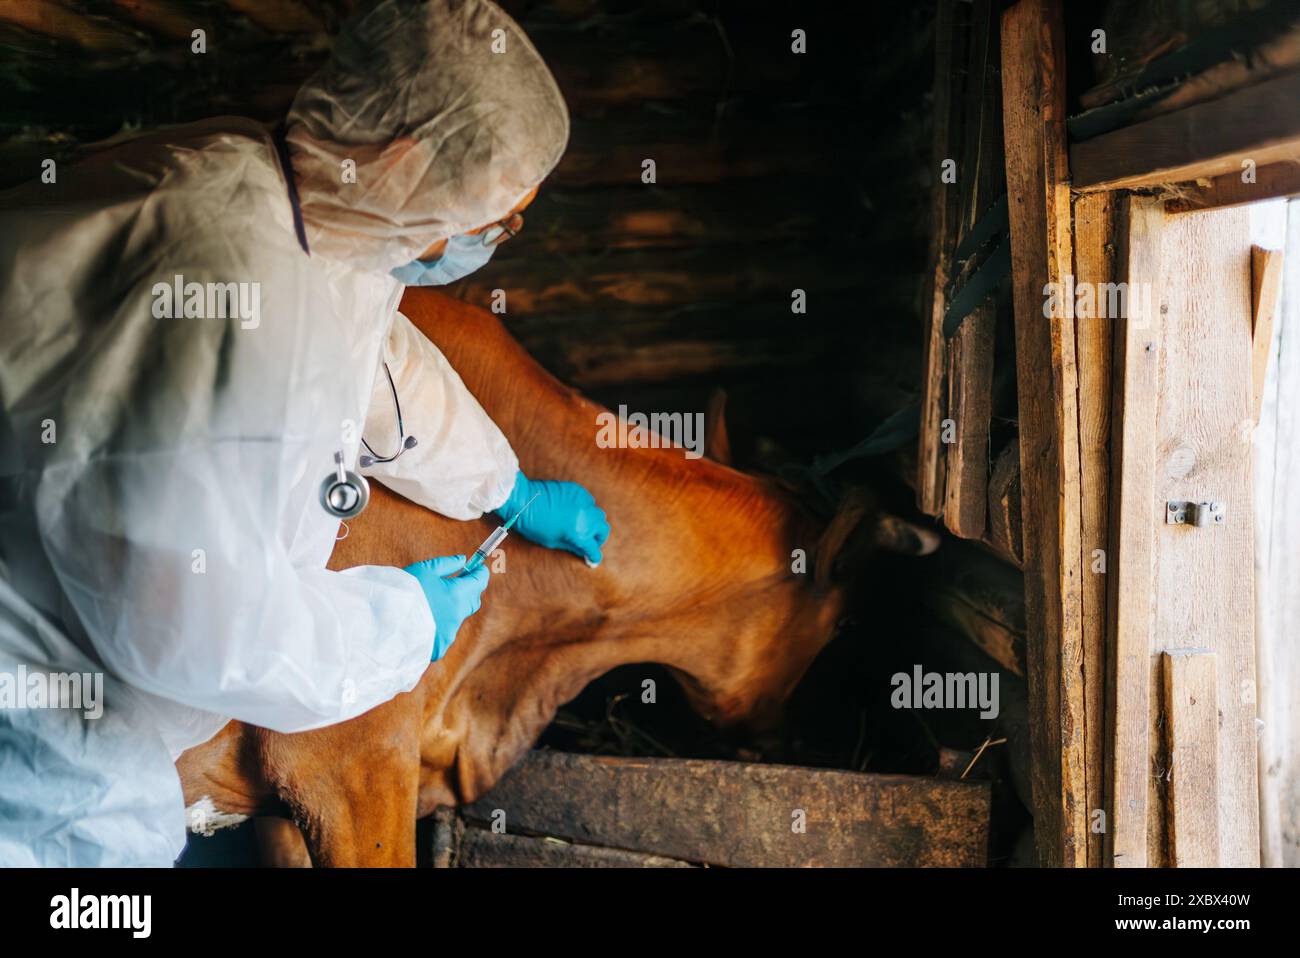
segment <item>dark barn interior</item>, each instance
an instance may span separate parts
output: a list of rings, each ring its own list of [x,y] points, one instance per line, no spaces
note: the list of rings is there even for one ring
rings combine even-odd
[[[555,73],[573,117],[569,149],[527,215],[528,227],[491,268],[450,288],[453,295],[487,306],[494,288],[507,291],[507,327],[550,371],[612,408],[701,412],[722,389],[734,463],[744,469],[797,475],[818,457],[852,447],[889,416],[915,402],[923,344],[919,322],[927,255],[935,4],[783,7],[740,3],[563,0],[506,3]],[[192,3],[181,18],[166,4],[59,3],[0,24],[7,56],[6,167],[14,172],[33,154],[73,155],[79,145],[217,114],[247,115],[272,124],[285,112],[299,82],[320,63],[348,3]],[[630,667],[608,674],[562,711],[539,745],[604,754],[740,759],[862,771],[960,775],[989,734],[978,720],[890,709],[889,676],[919,661],[967,666],[983,657],[951,634],[926,597],[944,558],[875,562],[860,584],[861,609],[814,665],[792,700],[780,736],[722,735],[693,714],[662,667]],[[871,485],[896,512],[912,515],[911,441],[899,453],[855,460],[835,472],[839,482]],[[1006,748],[997,745],[981,757],[976,775],[998,780],[992,863],[1005,863],[1029,817],[1011,788]],[[239,859],[251,852],[251,826],[191,841],[190,863]],[[1002,632],[1024,631],[1014,576],[1002,574],[983,602],[1007,602]],[[1007,728],[1024,722],[1022,682],[1004,669]],[[199,58],[176,49],[195,24],[208,24],[209,54]],[[659,704],[642,705],[636,693],[645,677],[659,678]],[[791,29],[806,30],[809,54],[791,53]],[[791,311],[794,290],[806,294],[806,312]],[[655,161],[655,182],[642,182],[646,159]]]
[[[953,532],[935,556],[873,560],[856,581],[854,614],[804,677],[776,734],[720,733],[691,712],[667,670],[653,665],[626,667],[603,676],[563,709],[538,746],[600,755],[729,760],[990,782],[989,865],[1033,863],[1025,658],[1026,627],[1018,528],[1000,527],[989,500],[1018,511],[1016,375],[1009,286],[994,290],[966,328],[984,331],[991,402],[963,466],[983,473],[978,511],[943,499],[943,473],[929,488],[907,412],[925,398],[935,242],[957,247],[1006,192],[995,3],[757,4],[722,0],[502,0],[553,69],[572,115],[569,150],[526,214],[528,227],[488,268],[449,288],[452,295],[486,307],[504,289],[507,327],[548,370],[610,408],[702,412],[723,394],[734,465],[807,483],[813,467],[877,435],[872,455],[847,456],[822,478],[834,489],[869,486],[891,512]],[[73,156],[83,144],[224,113],[277,122],[301,80],[321,62],[350,0],[220,0],[123,4],[67,0],[6,9],[0,24],[6,106],[0,115],[4,177],[11,182],[38,155]],[[1087,63],[1087,22],[1110,28],[1112,54],[1070,77],[1071,114],[1127,100],[1146,62],[1264,6],[1257,3],[1133,3],[1070,3],[1066,33]],[[890,676],[919,663],[938,671],[996,672],[1001,684],[1001,715],[991,724],[966,711],[909,711],[890,707]],[[248,861],[253,854],[252,825],[190,843],[186,864]],[[949,155],[978,170],[948,194],[948,234],[933,237],[935,180]],[[209,53],[188,55],[190,30],[206,23]],[[431,821],[422,824],[422,863],[438,841]],[[658,703],[640,702],[645,678],[657,679]],[[806,31],[807,53],[792,52],[792,30]],[[807,309],[791,309],[799,290]]]

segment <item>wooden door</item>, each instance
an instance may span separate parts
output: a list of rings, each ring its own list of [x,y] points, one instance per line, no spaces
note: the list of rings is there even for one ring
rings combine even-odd
[[[1252,866],[1259,865],[1255,701],[1253,522],[1251,467],[1253,413],[1250,226],[1246,208],[1229,208],[1170,214],[1159,200],[1134,196],[1125,200],[1119,275],[1128,284],[1130,315],[1116,322],[1115,385],[1110,587],[1111,640],[1108,695],[1109,737],[1107,862],[1118,866],[1201,865]],[[1204,525],[1170,521],[1170,502],[1219,503]]]

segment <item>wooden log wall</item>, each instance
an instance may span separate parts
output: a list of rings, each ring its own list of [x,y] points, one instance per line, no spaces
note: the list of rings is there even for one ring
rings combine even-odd
[[[537,4],[520,10],[521,21],[555,71],[574,117],[570,147],[500,273],[470,277],[459,295],[486,304],[494,287],[507,291],[506,323],[543,364],[607,403],[640,408],[701,409],[712,388],[725,387],[738,462],[752,461],[760,439],[798,460],[850,445],[914,396],[918,344],[913,325],[922,272],[925,225],[915,214],[928,189],[926,89],[912,79],[931,57],[927,5],[891,11],[853,11],[821,4],[795,13],[739,4],[579,3],[569,9]],[[808,54],[791,53],[791,31],[806,30]],[[794,290],[805,292],[807,313],[791,312]],[[646,159],[656,162],[656,183],[642,182]]]
[[[739,460],[762,444],[799,460],[854,444],[881,419],[915,399],[920,344],[915,330],[927,225],[920,214],[931,178],[926,73],[932,61],[932,3],[856,10],[826,3],[795,9],[696,0],[505,0],[554,71],[573,115],[570,148],[527,217],[528,227],[486,270],[462,283],[455,294],[487,306],[494,288],[507,291],[505,322],[547,367],[600,400],[651,409],[700,410],[713,387],[727,387]],[[0,183],[21,178],[37,159],[116,134],[220,114],[241,114],[271,123],[283,115],[297,87],[320,63],[354,0],[230,0],[192,5],[160,0],[108,6],[88,0],[34,0],[0,4],[0,78],[11,93],[0,113]],[[191,54],[191,30],[205,30],[209,52]],[[792,291],[804,290],[808,311],[792,313]],[[805,31],[807,53],[792,51],[795,29]],[[644,160],[656,162],[655,183],[642,182]]]

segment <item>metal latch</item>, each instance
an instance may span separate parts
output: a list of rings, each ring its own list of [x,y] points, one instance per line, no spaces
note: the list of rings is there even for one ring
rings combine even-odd
[[[1214,524],[1222,524],[1225,520],[1226,511],[1224,503],[1219,501],[1196,502],[1192,501],[1171,501],[1166,503],[1166,524],[1188,524],[1199,527],[1204,527]]]

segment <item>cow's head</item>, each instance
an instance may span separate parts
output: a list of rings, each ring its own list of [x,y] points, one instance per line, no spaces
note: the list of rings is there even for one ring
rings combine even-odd
[[[508,550],[509,571],[490,587],[481,612],[468,620],[447,658],[431,667],[425,683],[429,703],[424,762],[435,783],[428,799],[435,804],[477,799],[535,741],[561,705],[575,697],[589,681],[623,664],[658,663],[668,666],[682,684],[695,711],[721,726],[769,727],[781,717],[781,707],[818,653],[833,637],[847,607],[845,583],[861,560],[882,550],[922,555],[938,545],[937,535],[878,511],[866,495],[849,496],[829,522],[815,520],[784,490],[729,471],[735,490],[691,509],[689,498],[669,517],[643,503],[641,515],[609,507],[615,532],[606,550],[606,569],[594,573],[574,558],[518,542]],[[730,523],[729,535],[712,541],[703,531]],[[735,516],[718,512],[718,501],[733,503]],[[743,521],[748,510],[763,521]]]
[[[674,667],[695,711],[718,724],[759,730],[771,727],[781,719],[782,707],[814,659],[833,638],[849,612],[854,584],[862,585],[861,572],[882,552],[916,557],[934,551],[941,541],[936,533],[879,510],[872,495],[859,489],[845,496],[831,520],[820,525],[801,516],[797,503],[790,503],[792,535],[774,549],[774,558],[785,563],[789,571],[735,592],[709,611],[718,618],[713,627],[700,630],[711,640],[690,650],[689,660]]]

